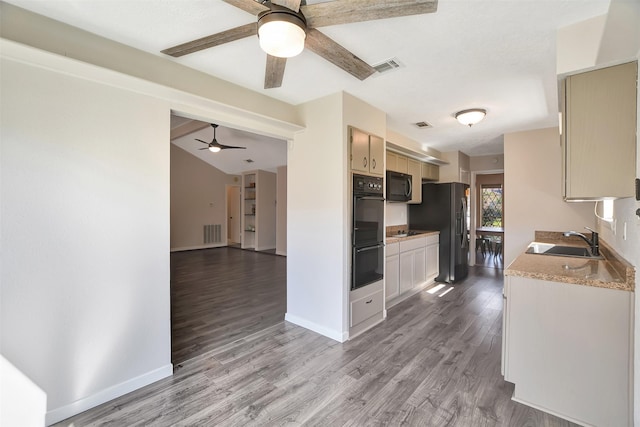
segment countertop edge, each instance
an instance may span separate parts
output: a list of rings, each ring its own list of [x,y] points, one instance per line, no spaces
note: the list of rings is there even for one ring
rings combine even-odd
[[[438,235],[440,231],[419,231],[419,234],[417,234],[409,236],[400,237],[386,236],[385,239],[385,244],[397,243],[398,242],[410,240],[433,235]]]

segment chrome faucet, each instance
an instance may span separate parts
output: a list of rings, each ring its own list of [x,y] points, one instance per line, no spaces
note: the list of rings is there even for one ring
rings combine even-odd
[[[563,233],[564,237],[576,236],[581,238],[589,244],[593,256],[599,256],[599,238],[598,233],[594,230],[588,227],[583,227],[591,232],[591,240],[587,239],[583,234],[573,231],[568,231]]]

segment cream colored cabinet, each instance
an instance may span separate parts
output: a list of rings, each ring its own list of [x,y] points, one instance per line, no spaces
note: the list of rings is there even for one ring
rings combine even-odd
[[[381,322],[385,318],[383,280],[379,281],[363,287],[350,291],[349,298],[349,337],[352,338]]]
[[[607,426],[629,426],[633,425],[632,410],[632,357],[633,293],[627,291],[540,280],[516,276],[506,276],[504,286],[503,369],[505,380],[515,384],[513,400],[586,425]]]
[[[424,283],[426,270],[426,236],[407,240],[399,242],[399,263],[400,267],[399,282],[400,293],[406,292],[414,288],[419,285]]]
[[[388,170],[403,173],[408,173],[408,157],[390,151],[386,151],[386,159],[387,163],[386,170]]]
[[[438,181],[439,179],[439,166],[437,165],[432,164],[428,163],[422,163],[422,178],[423,180],[434,181]]]
[[[426,281],[434,280],[438,276],[439,272],[439,235],[433,235],[427,236],[426,257]]]
[[[612,198],[632,197],[634,193],[634,186],[636,154],[636,126],[637,62],[633,62],[570,76],[563,81],[561,89],[563,97],[561,104],[562,119],[561,140],[563,159],[563,195],[566,201],[597,200]]]
[[[407,173],[412,176],[412,199],[407,203],[412,204],[420,204],[422,201],[422,163],[419,161],[414,159],[408,158],[407,161],[408,162]]]
[[[399,273],[400,269],[399,258],[399,242],[389,244],[386,246],[385,269],[384,277],[385,283],[385,299],[388,301],[398,296],[400,292],[399,283]]]
[[[352,171],[361,172],[374,175],[384,175],[384,157],[385,153],[384,140],[381,138],[367,133],[353,127],[349,127],[351,151],[351,167]]]
[[[432,282],[438,274],[439,257],[438,250],[439,234],[429,234],[386,245],[386,252],[385,288],[387,307],[394,305],[423,289]]]

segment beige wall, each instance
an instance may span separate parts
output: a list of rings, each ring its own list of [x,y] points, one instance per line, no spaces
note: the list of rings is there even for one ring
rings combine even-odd
[[[222,246],[227,246],[226,211],[226,184],[239,184],[239,176],[228,175],[180,148],[170,143],[171,147],[170,155],[171,159],[170,174],[170,200],[171,226],[170,241],[171,251],[180,250]],[[213,244],[204,244],[203,237],[203,228],[204,224],[221,224],[221,242]]]
[[[504,143],[505,155],[505,182],[504,191],[509,196],[505,198],[505,210],[508,214],[508,219],[505,223],[505,236],[504,255],[505,265],[511,263],[518,254],[522,253],[533,239],[535,230],[560,231],[572,230],[581,231],[584,226],[594,227],[593,203],[567,203],[563,201],[561,193],[561,157],[558,127],[506,134]]]
[[[491,171],[502,170],[504,167],[504,154],[499,154],[495,155],[481,156],[470,157],[470,169],[472,172],[481,171]]]

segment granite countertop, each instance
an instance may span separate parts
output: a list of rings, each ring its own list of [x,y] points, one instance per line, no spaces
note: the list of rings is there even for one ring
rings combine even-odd
[[[388,244],[414,239],[436,234],[439,234],[439,231],[421,230],[409,230],[407,226],[388,226],[386,232],[385,243]],[[405,233],[408,231],[413,234],[400,237],[397,235],[400,233]]]
[[[629,291],[635,291],[635,268],[600,239],[600,250],[603,260],[571,257],[542,255],[522,253],[504,270],[504,276],[520,276],[543,280]],[[582,240],[574,238],[564,238],[561,233],[549,232],[536,232],[535,241],[542,242],[586,247]]]

